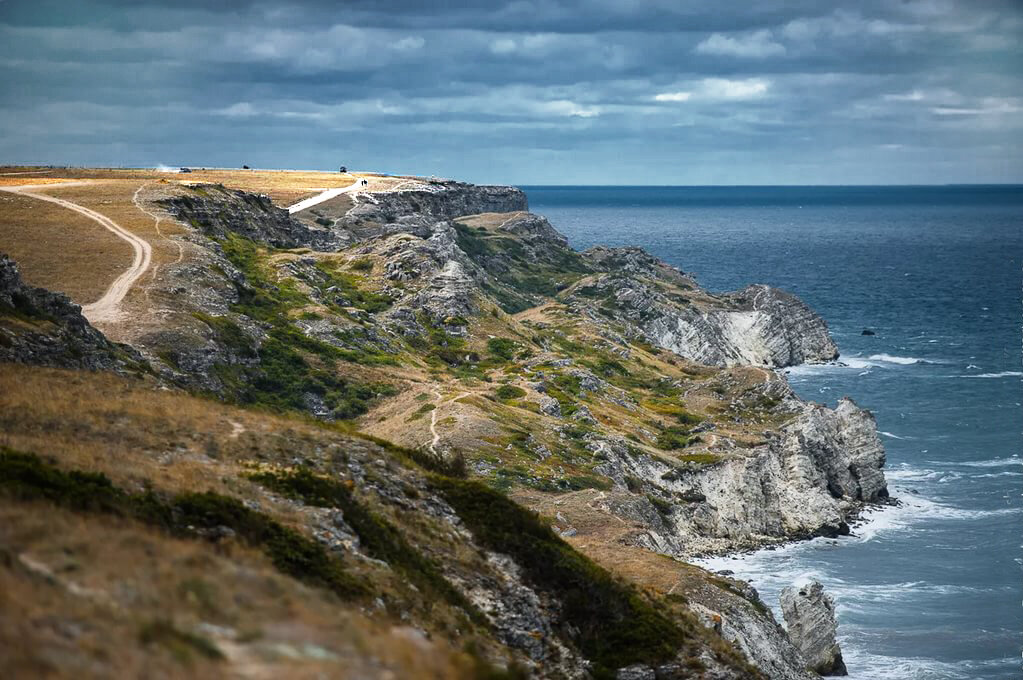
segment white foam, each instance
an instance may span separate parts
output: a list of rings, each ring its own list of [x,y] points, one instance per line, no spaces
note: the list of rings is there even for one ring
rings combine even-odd
[[[972,680],[986,674],[983,669],[988,669],[988,673],[996,669],[1010,671],[1018,669],[1019,659],[1015,657],[990,660],[968,660],[948,662],[922,657],[896,657],[870,653],[857,646],[844,643],[844,637],[840,634],[839,641],[842,646],[843,656],[849,672],[848,680]]]
[[[994,378],[1017,377],[1023,376],[1023,372],[1015,371],[1001,371],[1003,372],[977,374],[971,375],[962,375],[957,377],[968,378]]]
[[[1014,455],[1009,457],[978,461],[951,461],[944,463],[933,461],[927,461],[936,464],[949,464],[959,466],[986,468],[995,467],[1016,466],[1023,465],[1023,460],[1018,456]]]
[[[879,434],[895,439],[900,440],[907,440],[914,439],[914,437],[896,435],[892,433],[885,431],[879,431]]]
[[[936,362],[914,357],[905,357],[895,356],[883,353],[868,356],[866,360],[902,365],[912,365],[920,363],[938,363]]]

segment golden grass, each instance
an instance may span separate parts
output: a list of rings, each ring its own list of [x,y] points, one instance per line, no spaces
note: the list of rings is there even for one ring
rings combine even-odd
[[[351,173],[281,170],[207,169],[196,168],[187,173],[160,172],[152,169],[74,168],[41,169],[0,167],[0,185],[38,184],[83,179],[139,182],[165,180],[171,183],[189,184],[200,183],[218,183],[230,188],[266,194],[279,206],[285,207],[328,189],[345,187],[365,178],[369,183],[363,191],[384,191],[414,183],[414,179],[359,172]],[[4,174],[27,172],[33,174]]]
[[[350,607],[277,573],[261,554],[236,544],[221,544],[215,552],[207,544],[170,538],[128,521],[110,517],[82,516],[41,504],[0,501],[0,577],[0,667],[7,678],[82,677],[117,677],[218,678],[231,676],[309,678],[367,678],[390,672],[393,677],[420,677],[441,680],[467,676],[468,660],[443,644],[432,643],[386,623],[373,620]],[[140,636],[158,622],[220,652],[222,660],[208,658],[197,645],[172,639],[146,643]]]
[[[87,217],[58,205],[19,194],[0,192],[0,249],[17,261],[24,279],[30,284],[67,293],[76,303],[85,304],[98,299],[110,284],[132,262],[132,251],[130,245]]]

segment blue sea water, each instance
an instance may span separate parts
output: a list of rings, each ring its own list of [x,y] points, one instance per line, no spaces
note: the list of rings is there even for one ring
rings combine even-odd
[[[852,678],[946,679],[1020,678],[1023,641],[1021,558],[1023,511],[1021,320],[1021,267],[1023,263],[1023,186],[946,186],[942,187],[525,187],[532,211],[545,215],[580,250],[596,244],[638,245],[696,277],[703,286],[714,291],[734,290],[750,283],[767,283],[796,293],[827,320],[846,366],[796,367],[787,376],[801,397],[832,405],[845,394],[874,413],[886,447],[889,488],[903,505],[874,513],[846,539],[820,539],[745,556],[710,560],[708,567],[731,569],[754,584],[776,612],[780,588],[810,575],[823,582],[837,602],[840,641]]]

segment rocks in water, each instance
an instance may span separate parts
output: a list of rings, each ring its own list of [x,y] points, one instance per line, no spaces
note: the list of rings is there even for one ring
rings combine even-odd
[[[836,637],[837,625],[833,601],[818,581],[813,580],[800,587],[787,587],[782,592],[780,598],[784,618],[790,638],[806,659],[810,670],[825,676],[843,676],[848,675]]]
[[[66,295],[27,285],[22,280],[16,263],[6,255],[0,253],[0,362],[8,362],[65,368],[114,371],[122,373],[135,373],[148,368],[142,356],[129,346],[111,342],[82,315],[80,307],[72,302]]]
[[[872,330],[868,329],[867,329],[863,329],[861,333],[861,335],[866,336],[873,336],[877,334]]]

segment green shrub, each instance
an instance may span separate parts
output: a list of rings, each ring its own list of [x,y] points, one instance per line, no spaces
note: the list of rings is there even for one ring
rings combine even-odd
[[[494,356],[505,361],[512,361],[519,346],[519,343],[507,338],[494,337],[487,340],[487,348],[489,353]]]
[[[365,595],[365,587],[345,572],[340,562],[330,556],[319,543],[279,523],[263,513],[249,509],[237,499],[212,492],[179,494],[168,500],[148,491],[141,493],[126,492],[114,486],[105,475],[74,470],[66,472],[44,461],[37,456],[0,447],[0,489],[20,499],[48,501],[71,510],[106,513],[132,518],[180,537],[195,537],[211,530],[218,532],[225,526],[241,540],[263,551],[279,571],[307,583],[325,588],[345,598]]]
[[[415,585],[440,595],[452,604],[463,609],[480,623],[485,619],[468,600],[442,576],[437,566],[409,543],[392,524],[360,503],[342,483],[317,474],[313,470],[304,467],[291,471],[253,473],[250,478],[269,489],[313,506],[339,508],[343,513],[345,521],[358,534],[361,544],[371,556],[384,561],[400,571]]]
[[[647,494],[647,498],[658,512],[665,518],[669,518],[672,514],[674,507],[672,503],[652,494]]]
[[[489,549],[509,555],[522,567],[524,575],[534,588],[561,602],[563,622],[576,632],[575,641],[582,653],[593,662],[594,676],[600,678],[613,678],[616,669],[635,663],[654,664],[672,659],[686,641],[686,635],[677,624],[647,601],[633,588],[615,579],[611,574],[574,550],[554,533],[537,515],[515,503],[499,492],[477,482],[435,477],[432,484],[456,511],[477,540]]]
[[[523,397],[527,394],[522,388],[512,385],[501,385],[495,392],[496,397],[501,400],[509,400],[518,399]]]
[[[662,450],[675,450],[685,448],[701,441],[700,436],[691,434],[688,428],[677,426],[670,426],[661,431],[656,438],[655,445]]]
[[[354,271],[365,272],[373,271],[374,263],[372,259],[368,258],[361,258],[355,260],[350,263],[349,268]]]

